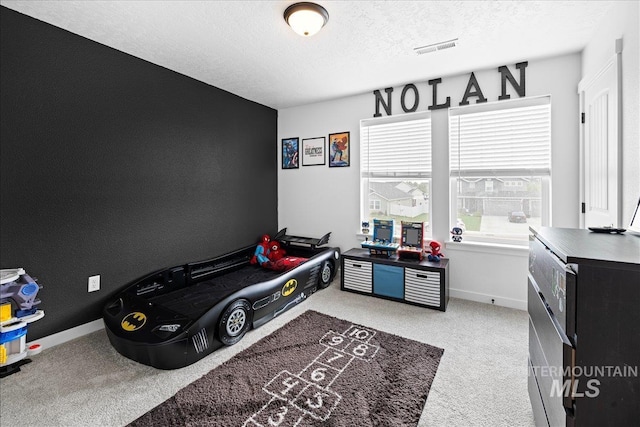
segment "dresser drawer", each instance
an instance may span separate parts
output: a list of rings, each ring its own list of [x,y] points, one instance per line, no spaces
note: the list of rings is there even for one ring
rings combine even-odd
[[[528,281],[529,342],[529,356],[550,426],[564,425],[567,417],[565,407],[571,408],[573,404],[571,396],[567,393],[561,392],[563,385],[568,385],[569,390],[573,390],[572,377],[564,374],[571,374],[574,364],[573,346],[561,330],[560,326],[541,296],[540,290],[534,280],[530,277]]]
[[[368,293],[372,293],[372,263],[348,258],[343,258],[343,282],[344,288]]]
[[[441,306],[441,276],[439,272],[420,270],[409,268],[405,268],[405,300],[407,301],[430,306]]]

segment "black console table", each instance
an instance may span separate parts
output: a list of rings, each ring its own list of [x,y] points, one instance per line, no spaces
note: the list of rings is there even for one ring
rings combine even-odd
[[[616,426],[637,425],[640,415],[640,236],[628,234],[600,234],[587,230],[543,227],[539,229],[531,228],[528,282],[529,342],[529,367],[528,390],[537,426]]]
[[[443,259],[439,262],[430,262],[425,259],[421,261],[417,259],[399,259],[397,255],[389,256],[371,255],[367,249],[352,249],[342,254],[341,260],[342,266],[341,289],[343,290],[445,311],[449,298],[448,259]]]

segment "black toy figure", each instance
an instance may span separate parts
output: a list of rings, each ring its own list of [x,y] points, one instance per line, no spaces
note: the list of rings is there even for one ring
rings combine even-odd
[[[451,231],[452,239],[455,242],[461,242],[462,240],[462,235],[463,231],[462,228],[458,227],[453,227]]]

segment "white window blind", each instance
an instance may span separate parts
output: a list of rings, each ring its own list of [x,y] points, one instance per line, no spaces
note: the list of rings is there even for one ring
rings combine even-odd
[[[450,166],[451,176],[457,177],[504,176],[549,176],[551,163],[550,154],[551,145],[550,124],[550,97],[534,98],[530,103],[534,105],[509,107],[509,101],[501,101],[500,109],[489,111],[477,111],[478,108],[465,107],[450,110]],[[518,100],[517,105],[522,105],[527,100]]]
[[[363,178],[431,178],[431,120],[423,114],[417,117],[399,122],[395,121],[389,122],[382,120],[363,121],[361,128],[361,172]]]

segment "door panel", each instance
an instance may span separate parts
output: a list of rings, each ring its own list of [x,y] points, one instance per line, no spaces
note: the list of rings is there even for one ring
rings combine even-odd
[[[620,172],[619,123],[618,54],[613,59],[609,61],[597,75],[592,78],[581,81],[579,87],[584,106],[583,145],[583,171],[584,223],[585,227],[610,225],[616,227],[621,227],[620,190]]]

